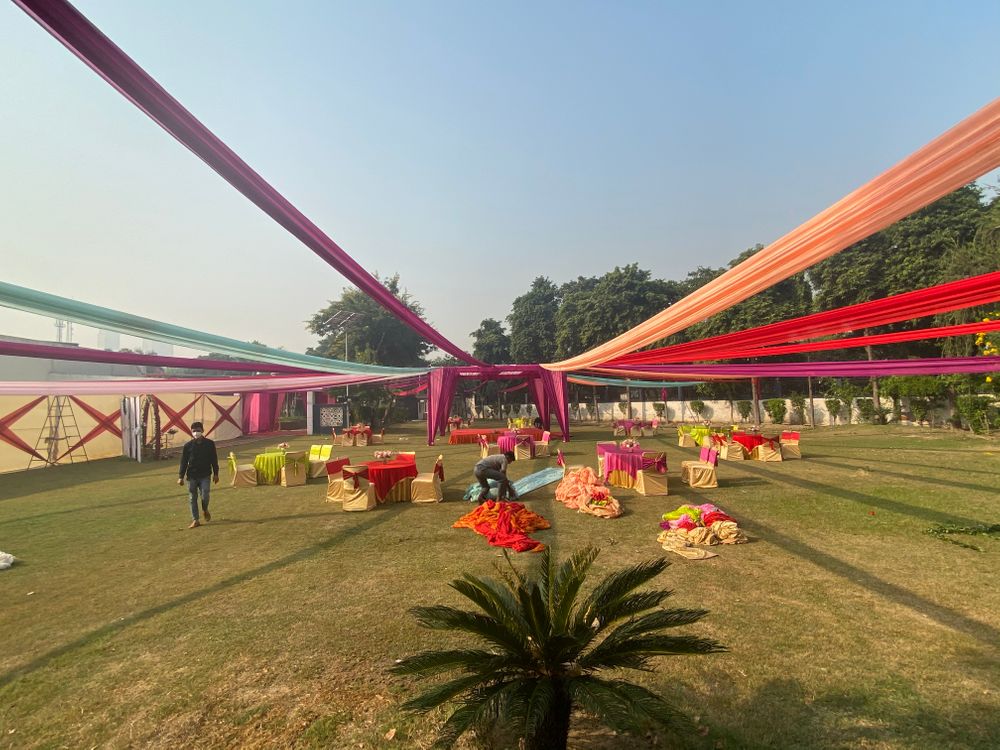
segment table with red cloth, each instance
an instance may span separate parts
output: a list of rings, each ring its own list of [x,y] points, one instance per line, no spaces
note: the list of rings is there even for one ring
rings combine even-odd
[[[460,428],[463,420],[459,417],[453,417],[449,418],[447,422],[449,431]]]
[[[535,440],[531,435],[519,434],[512,434],[500,435],[496,440],[499,450],[504,453],[508,452],[515,453],[515,447],[520,441],[529,443],[531,456],[534,457],[535,453]]]
[[[478,443],[479,435],[485,435],[488,442],[495,442],[498,435],[503,434],[507,430],[487,429],[459,429],[451,431],[448,441],[450,445]]]
[[[377,499],[379,503],[409,501],[409,483],[402,480],[416,477],[418,473],[414,456],[398,456],[388,461],[380,460],[365,462],[367,477],[370,483],[374,486]]]
[[[598,447],[603,457],[603,479],[609,484],[620,487],[629,488],[634,487],[638,471],[645,471],[654,470],[659,473],[665,473],[667,469],[665,456],[659,460],[644,458],[643,453],[652,451],[645,451],[640,447],[629,448],[611,447]]]
[[[742,433],[734,432],[732,435],[732,440],[742,445],[748,454],[756,447],[767,442],[773,448],[777,449],[777,440],[774,438],[769,438],[759,434]]]

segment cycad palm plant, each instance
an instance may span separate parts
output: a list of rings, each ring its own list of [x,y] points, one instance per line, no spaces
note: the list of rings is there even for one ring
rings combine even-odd
[[[670,562],[660,557],[607,575],[586,597],[580,597],[581,588],[599,549],[585,548],[558,565],[546,549],[540,556],[540,570],[533,576],[499,570],[501,580],[465,575],[450,585],[477,605],[480,611],[468,611],[446,606],[417,607],[410,610],[425,628],[467,632],[486,644],[486,648],[425,651],[399,661],[392,672],[423,677],[449,672],[461,672],[404,704],[408,710],[425,711],[454,700],[459,704],[442,727],[436,746],[449,748],[466,730],[508,727],[525,739],[526,750],[566,748],[572,708],[579,707],[619,731],[638,731],[652,726],[679,731],[690,726],[686,718],[653,692],[624,680],[599,677],[601,670],[626,668],[649,671],[652,657],[664,655],[703,654],[725,650],[714,641],[687,635],[667,635],[662,631],[700,621],[706,610],[660,608],[670,590],[635,591],[664,571]]]

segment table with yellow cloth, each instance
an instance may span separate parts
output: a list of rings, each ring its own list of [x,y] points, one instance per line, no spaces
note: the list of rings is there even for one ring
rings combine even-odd
[[[286,457],[284,451],[273,451],[256,455],[253,464],[257,472],[258,484],[277,484],[280,479],[281,469],[285,466]]]

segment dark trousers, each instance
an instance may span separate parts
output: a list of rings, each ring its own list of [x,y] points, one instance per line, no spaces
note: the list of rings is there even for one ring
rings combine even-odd
[[[481,497],[488,496],[490,489],[488,480],[492,479],[498,483],[498,499],[503,500],[509,495],[516,495],[505,473],[495,469],[486,468],[475,471],[474,476],[479,482],[481,489]]]

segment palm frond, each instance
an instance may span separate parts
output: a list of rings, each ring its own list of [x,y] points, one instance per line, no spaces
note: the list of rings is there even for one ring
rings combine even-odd
[[[576,601],[576,597],[585,579],[589,569],[599,553],[600,549],[593,547],[585,547],[572,555],[560,565],[552,585],[554,589],[550,595],[553,626],[554,632],[559,632],[565,629]]]
[[[726,648],[713,640],[690,636],[640,635],[615,639],[607,638],[577,661],[580,668],[586,670],[621,667],[642,669],[649,658],[656,656],[703,654],[725,652]]]
[[[413,607],[410,611],[424,627],[437,630],[459,630],[471,633],[490,643],[507,650],[516,658],[527,658],[529,654],[520,638],[502,623],[492,618],[478,613],[465,611],[441,605],[422,607]]]
[[[495,676],[483,674],[472,674],[459,677],[433,686],[422,693],[404,703],[401,708],[410,711],[426,711],[437,707],[449,701],[458,696],[486,683],[496,682]]]
[[[543,722],[552,709],[557,694],[551,678],[541,678],[531,682],[531,691],[524,712],[524,736],[532,736]]]
[[[542,600],[544,601],[548,612],[552,612],[552,601],[554,562],[551,553],[551,548],[547,545],[538,557],[539,569],[539,573],[537,583]]]
[[[652,725],[680,732],[693,730],[693,725],[690,719],[659,696],[643,687],[619,680],[604,680],[594,677],[584,677],[570,682],[569,690],[575,702],[586,712],[593,714],[618,731],[638,733]]]
[[[428,676],[451,670],[460,669],[466,672],[480,673],[491,671],[509,662],[509,656],[505,654],[498,655],[489,651],[470,649],[452,650],[424,651],[401,660],[389,669],[391,673],[403,675]]]
[[[490,616],[503,624],[523,641],[530,633],[530,627],[523,615],[516,597],[505,586],[490,579],[483,579],[466,574],[463,579],[452,581],[450,586],[461,594],[475,603]]]
[[[621,598],[614,604],[606,608],[602,613],[603,624],[608,625],[622,619],[632,617],[655,607],[659,607],[673,592],[667,589],[658,589],[637,592],[629,594]]]
[[[619,625],[608,634],[608,638],[618,638],[651,632],[662,629],[678,627],[692,624],[699,621],[708,614],[708,610],[694,609],[671,609],[667,610],[659,609],[633,618]]]
[[[542,644],[548,637],[550,630],[550,621],[548,610],[539,587],[532,582],[528,582],[516,592],[523,612],[530,628],[532,637],[536,645]]]
[[[519,691],[523,691],[524,687],[521,682],[500,682],[475,691],[451,714],[442,727],[434,746],[440,748],[451,748],[460,736],[474,726],[492,723],[505,713],[501,706]]]
[[[635,589],[651,580],[664,571],[670,564],[666,558],[656,558],[610,574],[591,592],[578,611],[577,620],[589,624],[594,620],[598,621],[598,630],[603,629],[607,624],[604,617],[605,611],[611,609]]]

